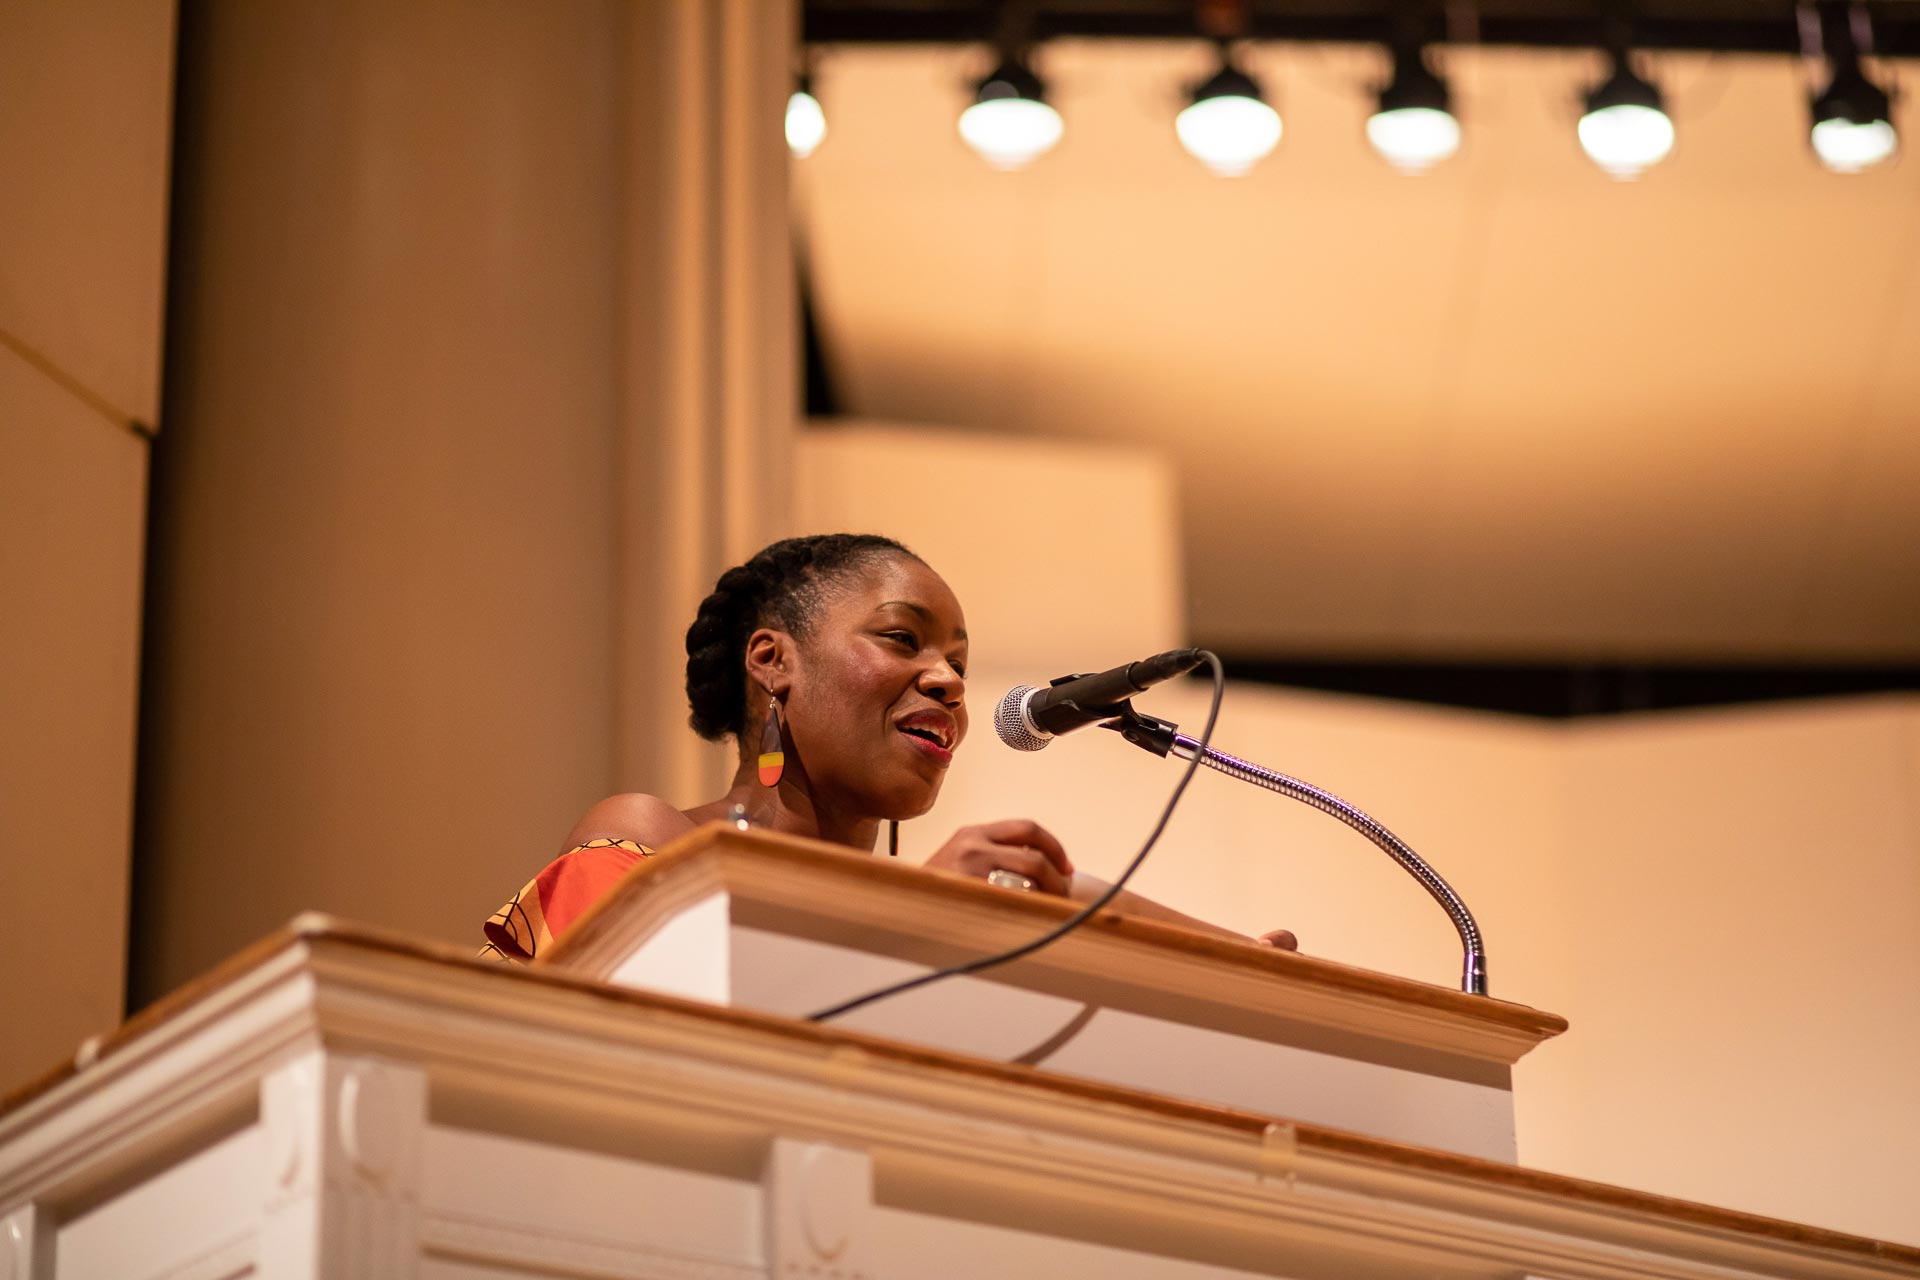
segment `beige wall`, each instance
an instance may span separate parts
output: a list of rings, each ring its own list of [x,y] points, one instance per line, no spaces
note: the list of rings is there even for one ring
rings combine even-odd
[[[89,1035],[110,1028],[121,1014],[124,981],[144,505],[147,470],[147,443],[102,418],[12,353],[0,350],[0,872],[5,878],[9,926],[0,937],[0,1012],[0,1089],[50,1065]]]
[[[1523,1164],[1864,1234],[1920,1243],[1910,1159],[1920,1116],[1920,698],[1891,697],[1560,723],[1230,684],[1216,739],[1221,748],[1325,787],[1374,815],[1435,864],[1467,901],[1487,937],[1492,994],[1568,1016],[1573,1029],[1523,1062],[1515,1078]],[[1140,559],[1087,557],[1088,547],[1145,535],[1111,523],[1092,499],[1059,499],[1078,530],[1026,546],[1011,577],[1004,547],[966,535],[998,497],[981,489],[917,514],[872,485],[836,489],[837,521],[816,494],[801,501],[823,523],[881,527],[913,543],[927,541],[969,608],[996,614],[1006,581],[1076,654],[1007,658],[977,645],[969,681],[975,728],[934,813],[902,830],[903,853],[927,855],[958,825],[1008,816],[1035,817],[1061,836],[1080,867],[1111,877],[1133,853],[1177,780],[1178,767],[1093,730],[1025,756],[995,742],[987,714],[1007,687],[1131,660],[1164,643],[1141,632],[1128,600],[1156,600],[1172,583],[1123,571]],[[1305,806],[1203,770],[1136,885],[1165,903],[1248,933],[1289,926],[1308,953],[1452,987],[1459,983],[1459,941],[1439,907],[1365,838]],[[931,457],[957,474],[1060,473],[991,437],[947,435]],[[1185,682],[1144,695],[1141,706],[1195,733],[1205,717],[1204,691]],[[1075,607],[1047,611],[1044,583],[1077,572]]]
[[[113,1026],[122,1008],[148,443],[157,416],[174,8],[163,0],[32,0],[0,7],[0,269],[0,878],[5,881],[8,925],[0,941],[0,1090],[70,1053],[82,1038]]]
[[[1578,1029],[1547,1061],[1584,1111],[1558,1123],[1539,1117],[1524,1148],[1533,1162],[1784,1216],[1920,1243],[1920,1203],[1913,1163],[1920,1127],[1920,697],[1903,696],[1627,719],[1570,733],[1566,749],[1570,875],[1579,948],[1566,1010]],[[1634,1117],[1633,1126],[1600,1123],[1607,1117]]]
[[[1119,654],[1143,654],[1180,645],[1184,625],[1173,474],[1162,460],[1144,451],[1062,442],[986,437],[930,428],[843,421],[805,431],[795,452],[794,525],[802,532],[911,530],[907,544],[947,577],[966,605],[972,646],[1000,662],[1031,662],[1047,668],[1084,660],[1089,620],[1100,617],[1102,641]],[[1124,584],[1124,608],[1110,597],[1115,580]]]

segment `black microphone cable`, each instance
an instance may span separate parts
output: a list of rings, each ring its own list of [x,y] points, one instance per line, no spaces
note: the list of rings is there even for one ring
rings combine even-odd
[[[1199,655],[1212,671],[1212,692],[1209,710],[1199,740],[1199,749],[1193,753],[1148,838],[1116,880],[1100,896],[1041,936],[1003,952],[964,962],[898,982],[832,1006],[808,1016],[808,1022],[823,1022],[867,1005],[951,977],[975,973],[1025,957],[1061,939],[1107,906],[1122,890],[1153,849],[1205,755],[1213,733],[1224,690],[1224,671],[1221,661],[1212,651],[1198,650]]]

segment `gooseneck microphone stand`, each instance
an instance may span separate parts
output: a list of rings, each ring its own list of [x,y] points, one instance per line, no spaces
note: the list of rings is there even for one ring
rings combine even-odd
[[[1485,951],[1478,925],[1460,897],[1440,875],[1397,836],[1361,810],[1311,784],[1207,747],[1179,732],[1175,724],[1137,712],[1128,701],[1114,704],[1115,717],[1100,726],[1117,732],[1127,740],[1162,757],[1170,755],[1189,762],[1198,756],[1202,764],[1235,778],[1300,801],[1335,818],[1364,835],[1406,869],[1446,911],[1460,936],[1464,950],[1462,991],[1483,996],[1488,994]]]

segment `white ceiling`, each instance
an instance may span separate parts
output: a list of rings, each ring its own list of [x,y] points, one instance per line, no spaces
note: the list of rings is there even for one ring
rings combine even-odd
[[[1023,173],[991,173],[956,138],[953,122],[981,53],[951,48],[829,49],[817,75],[832,134],[794,179],[822,325],[845,408],[860,417],[1152,445],[1172,457],[1180,476],[1193,638],[1240,653],[1656,661],[1920,659],[1920,160],[1848,179],[1821,172],[1806,149],[1802,68],[1790,60],[1672,55],[1653,59],[1681,136],[1673,159],[1636,184],[1601,177],[1572,142],[1576,91],[1600,70],[1591,54],[1455,50],[1448,63],[1468,141],[1452,163],[1419,180],[1395,176],[1367,150],[1359,130],[1382,59],[1374,49],[1265,47],[1249,58],[1287,120],[1282,147],[1246,179],[1215,179],[1177,148],[1170,125],[1180,86],[1206,74],[1209,55],[1194,44],[1084,42],[1047,47],[1040,62],[1069,129],[1060,148]],[[1920,112],[1910,97],[1897,112],[1904,135],[1920,139]]]

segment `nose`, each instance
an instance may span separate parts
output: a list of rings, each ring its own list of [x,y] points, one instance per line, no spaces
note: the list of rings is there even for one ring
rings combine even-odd
[[[951,709],[956,709],[964,703],[965,679],[948,660],[941,659],[922,669],[919,681],[919,689],[929,697]]]

